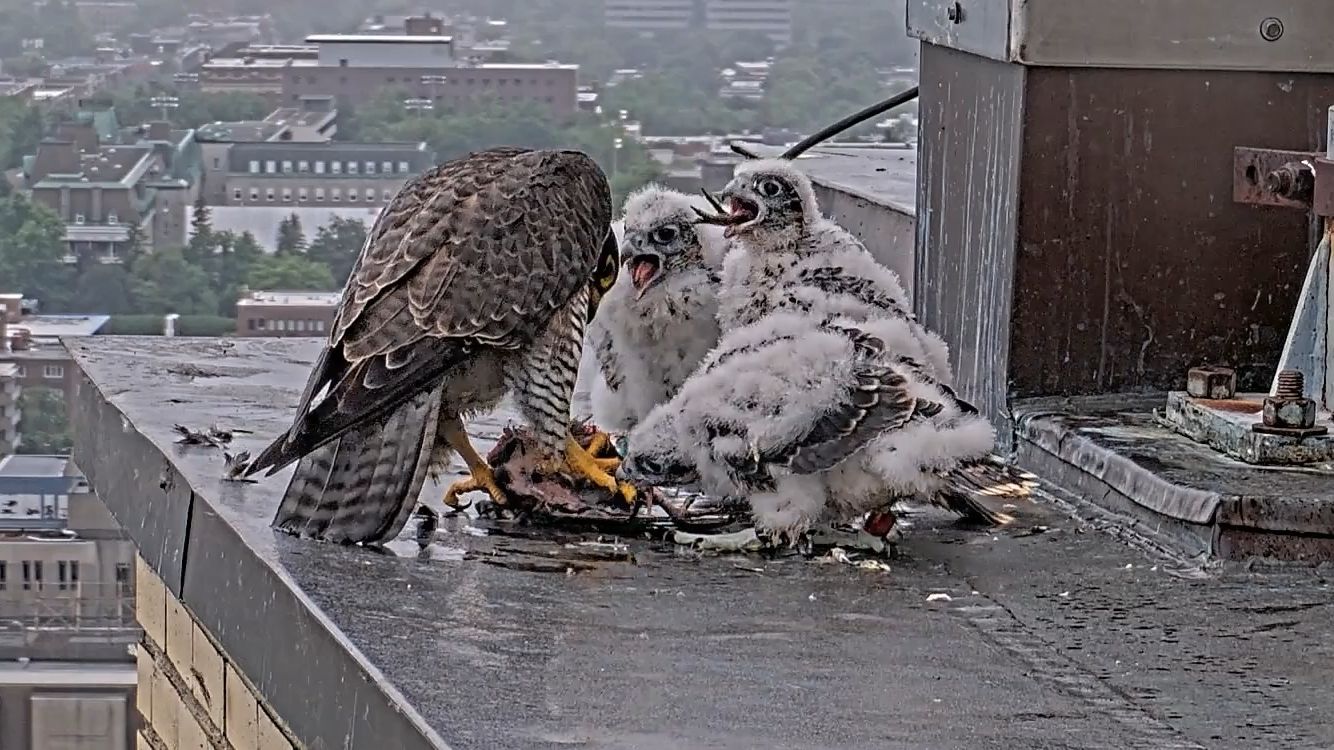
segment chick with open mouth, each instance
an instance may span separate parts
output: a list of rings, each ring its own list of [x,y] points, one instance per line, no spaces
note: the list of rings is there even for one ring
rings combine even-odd
[[[589,347],[595,352],[600,373],[591,390],[594,422],[612,433],[628,433],[654,406],[669,399],[718,340],[716,288],[727,243],[718,227],[697,225],[695,210],[709,207],[701,198],[651,185],[631,196],[625,205],[620,249],[623,272],[602,302],[589,330]]]

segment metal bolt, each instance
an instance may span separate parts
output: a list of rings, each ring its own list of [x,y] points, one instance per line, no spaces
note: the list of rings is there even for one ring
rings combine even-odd
[[[1287,436],[1300,439],[1329,433],[1326,426],[1316,426],[1317,406],[1314,400],[1304,397],[1304,374],[1295,370],[1283,370],[1278,373],[1275,395],[1266,397],[1263,402],[1262,421],[1251,428],[1257,432]]]
[[[1260,34],[1264,40],[1271,42],[1276,41],[1284,35],[1284,25],[1280,19],[1273,17],[1268,17],[1263,20],[1260,25]]]
[[[1189,396],[1196,399],[1213,400],[1222,400],[1234,398],[1236,390],[1236,379],[1235,372],[1230,368],[1213,366],[1194,367],[1188,371],[1187,384],[1187,392]]]
[[[1298,162],[1290,162],[1266,175],[1265,186],[1268,191],[1286,199],[1302,202],[1310,202],[1314,195],[1316,181],[1313,169],[1306,164]]]
[[[1278,382],[1275,397],[1281,399],[1300,399],[1304,397],[1304,375],[1301,371],[1291,370],[1285,370],[1278,373]]]
[[[962,6],[959,2],[955,2],[947,8],[947,19],[953,23],[958,24],[962,22],[964,14]]]

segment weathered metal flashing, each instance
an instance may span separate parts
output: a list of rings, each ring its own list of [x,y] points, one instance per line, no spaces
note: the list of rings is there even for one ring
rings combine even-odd
[[[1153,411],[1163,398],[1162,394],[1143,396],[1112,396],[1025,400],[1016,405],[1016,458],[1022,466],[1076,496],[1119,516],[1188,555],[1202,554],[1234,560],[1256,555],[1286,560],[1317,561],[1334,560],[1334,477],[1307,470],[1278,467],[1260,469],[1225,456],[1160,424]]]
[[[1251,0],[1123,0],[1113,3],[1102,0],[909,0],[907,7],[908,34],[924,42],[1006,62],[1038,67],[1173,69],[1307,73],[1334,73],[1334,52],[1327,41],[1334,36],[1334,15],[1330,14],[1327,0],[1271,0],[1260,5]]]

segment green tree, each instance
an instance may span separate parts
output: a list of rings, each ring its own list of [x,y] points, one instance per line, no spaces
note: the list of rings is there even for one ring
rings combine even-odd
[[[68,312],[118,315],[138,312],[133,287],[133,278],[125,265],[115,264],[91,263],[79,273],[75,286],[75,291]]]
[[[333,291],[337,289],[329,268],[322,264],[311,260],[301,255],[290,254],[267,256],[256,263],[251,270],[249,280],[249,288],[256,289],[300,291]]]
[[[0,99],[0,165],[0,169],[11,169],[21,166],[24,157],[35,153],[38,144],[43,136],[45,124],[40,108],[27,105],[16,99]]]
[[[19,405],[21,411],[19,426],[20,440],[18,452],[28,454],[69,454],[72,448],[67,409],[63,391],[58,389],[42,387],[25,387],[20,394]]]
[[[63,261],[68,248],[64,239],[65,227],[55,213],[18,193],[0,200],[0,288],[22,292],[27,296],[36,298],[49,310],[64,309],[69,299],[74,273],[74,268]]]
[[[283,255],[300,254],[306,252],[307,244],[304,232],[299,217],[296,213],[292,213],[288,217],[281,220],[277,231],[276,246],[276,254]]]
[[[339,217],[335,216],[329,223],[319,228],[307,251],[307,257],[311,260],[325,265],[329,270],[336,285],[341,286],[345,283],[366,241],[368,229],[365,223],[359,219]]]
[[[134,265],[131,286],[137,311],[143,313],[162,314],[175,313],[183,315],[198,314],[215,314],[219,305],[218,297],[206,271],[188,262],[180,249],[165,249],[140,258]]]
[[[122,262],[131,265],[135,262],[133,261],[144,251],[145,234],[142,226],[137,223],[133,223],[129,226],[127,239],[122,245],[120,249],[120,255]]]
[[[262,249],[253,235],[247,231],[238,235],[231,232],[216,233],[218,251],[213,257],[212,274],[213,288],[218,290],[220,303],[219,314],[229,317],[235,315],[235,303],[240,296],[242,288],[248,286],[251,273],[256,264],[265,257]]]
[[[211,212],[201,192],[194,203],[191,215],[191,236],[186,249],[186,256],[192,263],[199,263],[208,253],[214,245],[214,240],[211,222]]]

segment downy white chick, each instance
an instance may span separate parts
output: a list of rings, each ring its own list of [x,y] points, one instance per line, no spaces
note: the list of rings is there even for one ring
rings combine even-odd
[[[592,401],[594,420],[603,430],[626,433],[656,406],[670,398],[718,340],[717,293],[721,264],[726,245],[721,228],[697,223],[694,208],[708,208],[704,199],[654,185],[633,193],[625,205],[620,251],[624,271],[601,303],[589,331],[588,345],[595,353],[601,376],[593,382]]]
[[[910,496],[936,497],[948,472],[963,463],[984,458],[994,447],[994,430],[986,420],[962,407],[947,389],[926,378],[910,363],[913,356],[923,357],[923,347],[906,318],[883,317],[862,321],[841,317],[823,321],[806,314],[778,312],[728,332],[672,400],[655,408],[634,430],[617,476],[642,485],[698,484],[706,493],[747,498],[758,534],[792,544],[816,524],[848,522]]]
[[[944,384],[953,382],[947,346],[939,336],[917,323],[898,275],[878,262],[855,236],[821,214],[810,179],[786,159],[764,159],[743,163],[720,195],[730,206],[729,214],[705,217],[704,223],[725,225],[724,236],[730,239],[719,291],[719,321],[723,331],[752,323],[771,312],[781,310],[805,313],[821,318],[840,315],[856,320],[886,316],[907,319],[926,350],[919,362],[925,374]]]

